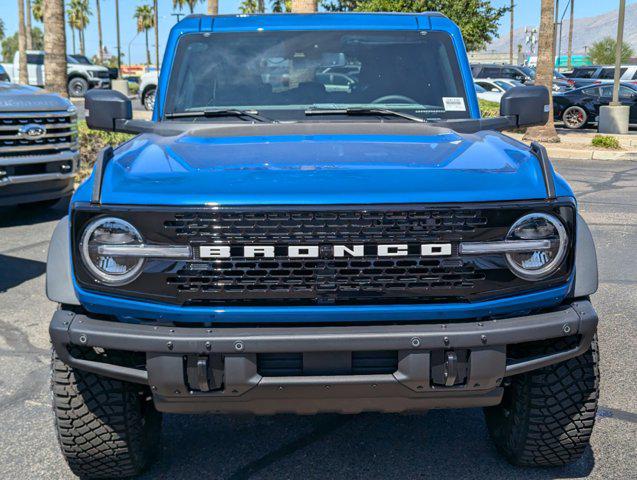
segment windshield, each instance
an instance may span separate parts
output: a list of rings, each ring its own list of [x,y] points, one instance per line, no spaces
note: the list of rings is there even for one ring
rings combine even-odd
[[[92,64],[89,59],[85,56],[81,55],[67,55],[67,62],[69,63],[87,65],[92,65]]]
[[[257,111],[277,120],[313,120],[304,116],[307,109],[380,108],[398,110],[427,119],[467,118],[469,114],[461,73],[450,36],[442,32],[396,31],[261,31],[244,33],[189,34],[179,41],[166,95],[165,114],[214,109],[232,109]]]
[[[474,84],[476,92],[477,93],[485,93],[487,90],[480,85],[476,83],[477,84]]]
[[[497,80],[493,82],[504,90],[507,91],[512,88],[513,88],[513,85],[509,83],[504,81]]]

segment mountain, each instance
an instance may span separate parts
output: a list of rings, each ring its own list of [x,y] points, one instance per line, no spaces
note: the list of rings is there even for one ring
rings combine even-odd
[[[593,43],[607,36],[616,37],[617,32],[618,10],[591,17],[574,19],[573,48],[574,54],[584,54],[585,47],[590,47]],[[637,3],[627,6],[624,30],[624,41],[628,43],[637,51]],[[509,37],[507,31],[487,46],[486,50],[497,52],[508,52],[509,46]],[[568,45],[569,15],[568,10],[563,20],[561,49],[562,55],[566,54]],[[524,28],[514,29],[514,45],[522,44],[527,52],[524,35]]]

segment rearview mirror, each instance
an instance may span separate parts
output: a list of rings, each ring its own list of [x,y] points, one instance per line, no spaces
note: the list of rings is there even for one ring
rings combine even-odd
[[[500,115],[504,117],[515,117],[516,127],[526,127],[538,125],[544,125],[548,120],[550,112],[549,93],[546,87],[542,86],[525,86],[521,87],[514,87],[505,92],[500,103]]]
[[[110,131],[117,131],[116,120],[128,120],[132,119],[132,104],[129,98],[119,91],[94,89],[87,92],[85,98],[86,121],[89,128],[94,129]]]

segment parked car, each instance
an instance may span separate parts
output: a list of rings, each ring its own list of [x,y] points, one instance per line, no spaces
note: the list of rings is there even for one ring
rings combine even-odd
[[[559,94],[553,95],[554,111],[554,120],[561,120],[567,128],[574,129],[582,128],[591,123],[597,123],[600,107],[608,104],[612,101],[613,89],[613,84],[604,84],[600,85],[590,85]],[[637,85],[624,83],[620,85],[619,93],[620,103],[630,106],[629,122],[637,125]]]
[[[507,79],[480,79],[478,80],[474,80],[474,84],[478,85],[488,92],[504,94],[504,93],[512,88],[524,85],[515,80]]]
[[[472,74],[474,79],[501,78],[512,79],[524,84],[528,83],[532,83],[535,76],[534,72],[531,68],[524,66],[497,64],[472,64],[471,67]]]
[[[76,63],[84,65],[95,65],[89,58],[84,55],[74,54],[70,54],[72,55],[68,55],[68,61],[72,63]],[[117,79],[119,75],[119,70],[114,67],[104,67],[108,69],[111,80]],[[76,62],[72,62],[73,59]]]
[[[75,174],[79,164],[76,118],[76,108],[67,100],[57,95],[46,92],[39,88],[2,82],[0,86],[0,206],[30,203],[45,207],[55,204],[63,197],[69,197],[73,191]]]
[[[592,84],[610,83],[614,80],[615,66],[582,66],[580,67],[575,67],[573,71],[565,75],[572,81],[577,88]],[[621,75],[619,79],[623,82],[628,82],[635,81],[637,84],[637,65],[621,65],[620,70]]]
[[[577,461],[588,447],[597,409],[599,382],[596,332],[598,317],[588,297],[597,289],[597,267],[592,235],[578,211],[573,189],[553,170],[545,149],[537,142],[530,146],[502,134],[501,130],[546,124],[549,92],[542,86],[515,87],[504,94],[499,117],[481,119],[460,28],[440,14],[333,14],[188,17],[175,25],[168,36],[161,78],[170,80],[155,93],[154,121],[132,120],[131,100],[118,91],[90,91],[85,101],[88,128],[138,135],[122,145],[101,150],[90,178],[78,187],[66,216],[55,229],[47,262],[47,296],[60,305],[51,318],[53,411],[61,449],[74,473],[82,478],[135,476],[161,453],[162,413],[320,413],[399,412],[440,408],[485,408],[486,424],[496,448],[515,465],[549,467]],[[328,91],[316,77],[323,55],[337,50],[334,63],[361,63],[356,85],[346,91]],[[285,64],[290,75],[288,85],[280,81]]]
[[[69,96],[78,97],[83,97],[90,88],[111,89],[111,82],[109,70],[105,67],[84,63],[69,55],[67,59],[68,90]],[[28,84],[33,86],[44,87],[44,51],[30,50],[27,53],[27,62]],[[13,63],[6,64],[2,64],[9,74],[11,81],[17,82],[19,77],[19,53],[15,52]]]
[[[146,110],[152,111],[155,103],[155,98],[158,82],[158,74],[155,70],[151,72],[148,72],[142,75],[140,79],[138,93],[138,97]]]
[[[6,70],[5,70],[4,66],[0,65],[0,81],[7,82],[11,81],[10,80],[10,78]]]
[[[503,95],[503,91],[497,88],[488,89],[483,86],[478,81],[474,81],[474,85],[477,97],[483,100],[498,103],[500,103],[501,99]]]

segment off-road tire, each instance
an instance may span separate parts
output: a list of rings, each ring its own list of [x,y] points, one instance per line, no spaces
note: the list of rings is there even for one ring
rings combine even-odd
[[[80,77],[75,77],[70,79],[68,83],[68,93],[70,97],[76,97],[80,98],[84,97],[89,89],[89,84],[84,78]]]
[[[142,103],[145,109],[149,111],[153,111],[155,102],[156,92],[156,88],[151,87],[147,89],[143,94]]]
[[[561,466],[576,461],[588,447],[595,420],[599,391],[599,378],[597,337],[595,336],[589,350],[582,355],[561,363],[512,377],[510,386],[506,386],[502,404],[484,409],[489,432],[498,450],[513,464],[519,466],[550,467]],[[550,353],[571,347],[576,338],[562,340],[556,344],[535,345],[533,353]]]
[[[51,381],[53,404],[58,440],[63,454],[71,470],[81,478],[86,479],[130,477],[141,473],[155,458],[159,450],[161,423],[161,414],[155,410],[146,387],[108,378],[72,368],[63,363],[53,350]]]

